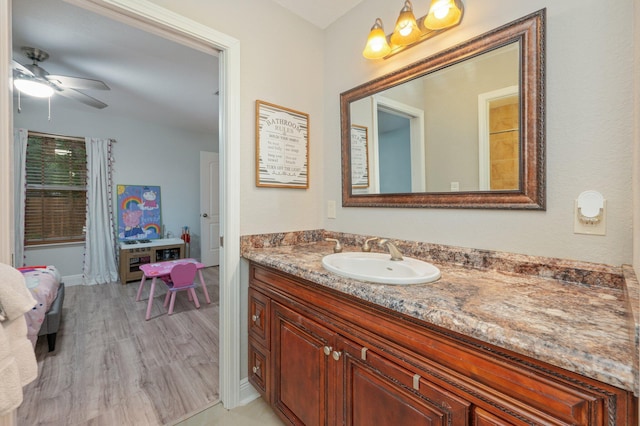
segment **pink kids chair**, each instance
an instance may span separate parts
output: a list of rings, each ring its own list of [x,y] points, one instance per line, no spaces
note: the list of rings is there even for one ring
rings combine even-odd
[[[187,290],[189,297],[189,301],[193,300],[196,308],[200,308],[200,304],[195,291],[195,282],[194,282],[197,270],[195,263],[177,263],[171,270],[170,275],[170,279],[163,279],[168,288],[164,303],[165,308],[170,299],[168,315],[173,313],[176,296],[177,291]]]

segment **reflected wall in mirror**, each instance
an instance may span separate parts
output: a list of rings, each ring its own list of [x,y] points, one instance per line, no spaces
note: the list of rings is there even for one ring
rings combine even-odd
[[[544,9],[440,53],[341,94],[342,155],[343,179],[343,206],[504,208],[515,209],[545,209],[544,180]],[[368,140],[363,144],[357,130],[367,129]],[[366,173],[367,184],[363,185],[362,173]]]

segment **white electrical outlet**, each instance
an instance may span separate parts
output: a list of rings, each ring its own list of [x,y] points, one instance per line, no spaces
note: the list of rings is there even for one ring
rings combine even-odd
[[[450,185],[450,189],[452,192],[456,192],[459,191],[459,182],[451,182]]]
[[[574,207],[574,233],[577,234],[600,235],[606,235],[606,199],[603,203],[602,210],[597,218],[587,218],[582,215],[578,206],[578,200],[576,199]]]
[[[336,201],[334,200],[329,200],[327,204],[327,217],[331,219],[335,219],[336,217]]]

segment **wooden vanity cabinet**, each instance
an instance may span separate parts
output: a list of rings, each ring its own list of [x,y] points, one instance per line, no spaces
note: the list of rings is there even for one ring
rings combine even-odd
[[[637,400],[629,392],[419,321],[281,272],[251,263],[250,269],[249,310],[249,379],[284,421],[293,425],[474,425],[478,426],[531,425],[637,425]]]
[[[423,380],[389,360],[323,326],[310,314],[301,314],[278,303],[273,303],[273,391],[271,401],[276,410],[294,425],[439,425],[466,425],[470,404]]]

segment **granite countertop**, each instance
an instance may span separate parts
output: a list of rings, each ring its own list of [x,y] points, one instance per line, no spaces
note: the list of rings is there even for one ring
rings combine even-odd
[[[638,394],[638,322],[636,308],[638,304],[638,284],[631,268],[564,261],[552,262],[547,259],[482,251],[484,268],[470,267],[464,262],[475,255],[471,249],[465,252],[461,267],[460,252],[453,253],[452,249],[430,245],[429,250],[397,242],[404,253],[431,262],[440,268],[443,277],[433,283],[404,286],[375,284],[341,277],[325,270],[321,263],[322,256],[332,253],[333,244],[323,241],[317,238],[295,238],[295,243],[290,245],[254,243],[259,239],[248,239],[243,242],[242,256],[253,262],[276,269],[352,296],[477,339],[557,366]],[[345,245],[344,251],[359,251],[360,245]],[[347,235],[343,233],[343,241],[360,243]],[[495,264],[510,264],[510,268],[495,268]],[[577,276],[590,283],[570,281]],[[441,259],[434,260],[434,249]]]

